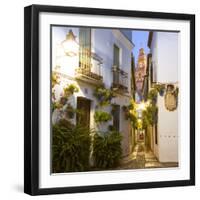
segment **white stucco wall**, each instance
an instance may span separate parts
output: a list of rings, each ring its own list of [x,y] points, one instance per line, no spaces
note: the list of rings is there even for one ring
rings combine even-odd
[[[124,71],[128,73],[128,80],[127,78],[128,84],[128,90],[130,93],[131,67],[131,47],[130,49],[131,44],[128,45],[122,41],[121,42],[121,37],[118,36],[118,34],[123,34],[119,31],[117,35],[111,29],[92,29],[92,51],[96,53],[98,55],[103,59],[102,70],[103,80],[106,86],[109,87],[111,86],[113,80],[113,76],[111,72],[111,70],[113,66],[113,45],[115,44],[119,47],[120,51],[120,68]],[[129,43],[128,39],[123,36],[122,36],[125,41],[126,39],[128,43]]]
[[[178,80],[178,33],[176,33],[158,32],[158,50],[157,48],[158,57],[157,61],[158,61],[157,65],[158,65],[157,77],[157,81],[160,82],[164,82],[168,83],[173,82],[177,82]]]
[[[176,83],[178,79],[178,53],[179,55],[178,48],[178,33],[172,32],[154,32],[151,47],[152,58],[153,66],[153,73],[154,81],[165,83],[175,82]]]
[[[178,109],[177,109],[174,111],[170,111],[166,110],[164,103],[164,97],[158,97],[158,103],[159,107],[158,116],[158,142],[159,160],[162,162],[178,162],[178,137],[179,139],[178,132]]]
[[[161,83],[175,84],[175,86],[178,86],[178,72],[179,66],[178,57],[179,59],[178,44],[179,42],[178,33],[160,32],[153,32],[153,38],[151,46],[152,59],[153,63],[154,81]],[[178,162],[178,147],[179,143],[178,138],[179,138],[178,131],[178,108],[174,111],[169,111],[165,108],[164,101],[164,97],[160,97],[158,94],[158,100],[157,104],[159,109],[158,112],[158,144],[156,145],[154,139],[154,153],[158,158],[160,162]],[[155,138],[155,132],[154,135]]]

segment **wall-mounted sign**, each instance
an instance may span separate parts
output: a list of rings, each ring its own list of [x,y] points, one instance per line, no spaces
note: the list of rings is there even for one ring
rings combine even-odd
[[[165,108],[170,111],[172,111],[176,110],[176,109],[178,105],[178,95],[177,88],[175,88],[175,86],[171,84],[167,85],[167,87],[165,97]]]

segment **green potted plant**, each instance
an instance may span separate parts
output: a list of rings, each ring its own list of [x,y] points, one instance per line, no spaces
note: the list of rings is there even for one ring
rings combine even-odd
[[[99,110],[97,111],[95,111],[94,118],[95,122],[98,123],[107,122],[112,119],[111,113],[110,115],[109,113]]]
[[[68,120],[62,118],[59,122],[53,125],[52,132],[53,136],[52,141],[52,167],[53,173],[75,172],[86,171],[90,169],[89,162],[90,151],[91,141],[91,136],[90,136],[92,131],[87,128],[76,125],[71,124]]]
[[[142,114],[144,123],[147,125],[153,125],[157,123],[158,115],[158,108],[155,104],[151,104],[145,109],[147,110],[144,110]]]
[[[120,132],[114,131],[109,131],[102,134],[103,133],[97,133],[94,135],[93,148],[93,154],[95,167],[98,169],[109,169],[115,167],[117,167],[122,157],[122,146],[121,148],[122,135]]]
[[[70,84],[62,90],[64,90],[64,96],[68,97],[74,94],[74,93],[79,91],[79,88],[74,84]]]
[[[96,87],[93,94],[99,102],[100,106],[104,106],[109,105],[111,101],[114,96],[113,92],[110,90],[104,87],[106,86],[102,85],[97,87]]]

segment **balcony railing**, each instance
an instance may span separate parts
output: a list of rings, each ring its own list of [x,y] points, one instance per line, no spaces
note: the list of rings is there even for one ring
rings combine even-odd
[[[103,81],[102,72],[101,66],[103,62],[102,63],[102,58],[100,58],[97,54],[90,52],[86,50],[83,50],[79,52],[79,66],[76,70],[76,77],[79,79],[87,81],[87,80],[91,82],[91,81],[95,83],[96,80],[96,83],[101,82]]]
[[[118,67],[117,66],[113,66],[112,70],[113,74],[113,78],[112,89],[115,91],[119,91],[127,93],[128,91],[128,73],[122,70]]]

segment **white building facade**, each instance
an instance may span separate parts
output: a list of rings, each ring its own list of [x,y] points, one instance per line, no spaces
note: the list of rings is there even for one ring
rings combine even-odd
[[[133,47],[131,35],[131,31],[125,30],[124,32],[117,29],[107,29],[80,27],[81,28],[73,27],[52,26],[52,73],[57,73],[60,78],[60,84],[55,85],[53,89],[55,92],[55,98],[59,100],[64,86],[71,84],[76,85],[79,89],[79,91],[71,96],[69,100],[70,104],[75,108],[81,108],[84,112],[84,122],[89,128],[98,130],[99,126],[94,121],[94,112],[99,109],[97,100],[94,96],[94,90],[99,85],[104,84],[105,88],[113,90],[115,95],[111,103],[117,105],[118,113],[118,117],[107,122],[101,127],[100,126],[101,131],[106,131],[108,126],[118,122],[118,126],[116,127],[123,136],[122,144],[123,156],[125,156],[131,153],[132,145],[131,132],[132,130],[131,125],[129,120],[125,119],[122,107],[128,105],[132,96],[131,91],[131,54]],[[73,47],[74,54],[70,55],[66,55],[63,51],[62,43],[69,31],[72,31],[76,38],[77,46]],[[52,120],[54,124],[58,119],[58,112],[56,109],[52,114]],[[110,112],[113,106],[107,106],[100,109]],[[76,124],[77,117],[76,116],[70,121],[75,124]]]
[[[151,55],[149,61],[149,74],[150,72],[149,86],[151,87],[152,83],[156,83],[165,84],[165,89],[172,87],[174,90],[179,87],[178,82],[178,70],[180,69],[179,56],[178,45],[179,47],[179,40],[178,33],[172,32],[151,32],[149,36],[149,46]],[[177,105],[176,109],[170,111],[166,107],[166,99],[167,97],[165,93],[165,96],[158,95],[157,101],[158,111],[158,120],[157,125],[153,127],[150,131],[151,133],[149,137],[150,141],[150,146],[152,150],[160,162],[174,162],[178,163],[179,156],[178,153],[179,139],[178,122],[179,106]]]

